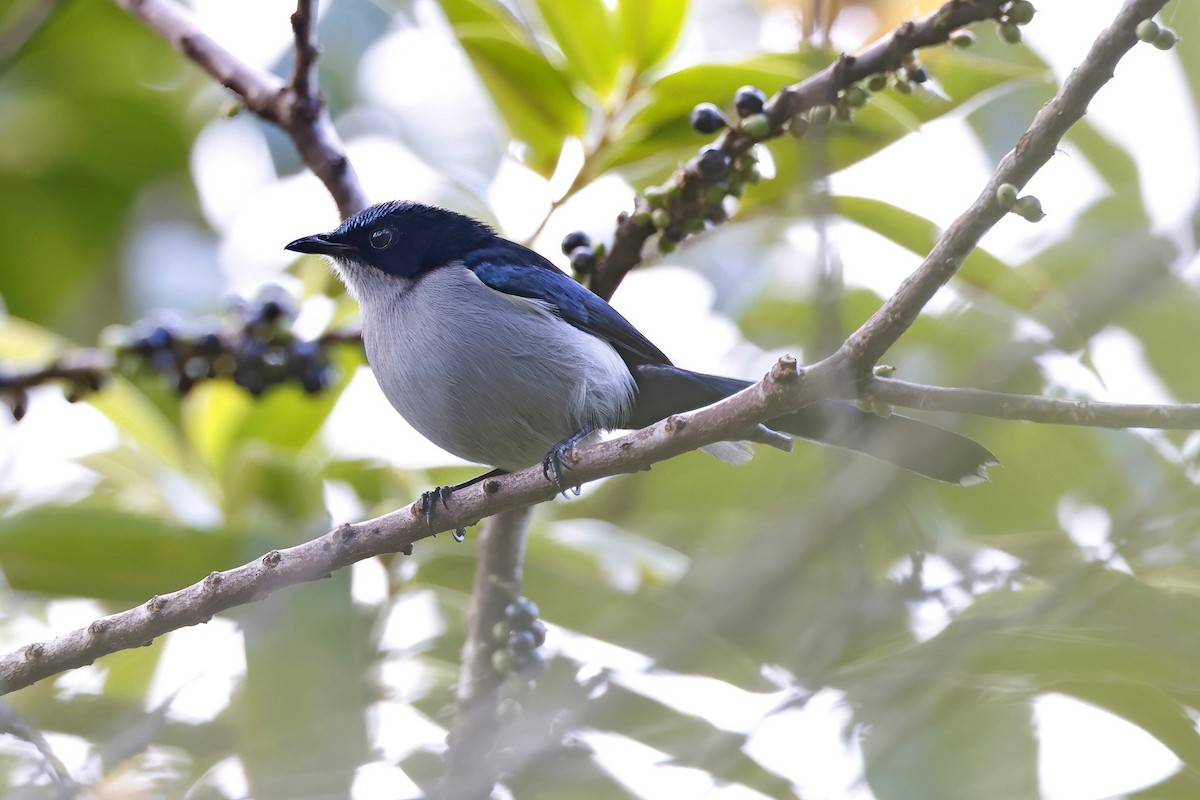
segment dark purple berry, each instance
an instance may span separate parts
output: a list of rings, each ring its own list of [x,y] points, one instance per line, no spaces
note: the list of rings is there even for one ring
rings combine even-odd
[[[681,241],[686,234],[686,230],[683,224],[678,222],[672,222],[664,228],[662,235],[666,240],[677,243]]]
[[[561,248],[564,255],[569,255],[578,248],[590,246],[591,242],[590,237],[582,231],[573,231],[565,236],[562,241]]]
[[[710,146],[703,149],[700,153],[698,159],[698,165],[701,173],[706,177],[715,181],[725,178],[729,174],[730,157],[719,148]]]
[[[689,119],[694,130],[702,134],[712,134],[726,127],[728,123],[720,109],[712,103],[702,103],[695,106],[691,112]]]
[[[540,620],[534,620],[529,627],[529,632],[533,637],[535,647],[540,647],[545,643],[547,632],[545,624]]]
[[[737,90],[734,99],[735,108],[739,116],[744,118],[762,112],[766,99],[765,93],[759,88],[752,86],[744,86]]]
[[[533,622],[539,617],[539,608],[535,602],[525,597],[519,597],[505,608],[505,617],[510,623],[514,630],[528,629]]]
[[[521,660],[517,670],[522,677],[529,680],[533,680],[539,677],[544,673],[546,666],[545,660],[541,653],[535,650]]]
[[[301,375],[301,382],[304,389],[308,394],[316,394],[327,388],[331,382],[331,375],[328,367],[320,364],[309,364],[303,371]]]
[[[925,83],[928,79],[928,74],[923,66],[914,66],[906,70],[908,78],[914,83],[919,84]]]
[[[574,249],[570,254],[570,265],[574,273],[578,275],[588,275],[594,270],[595,264],[595,255],[593,249],[589,246],[581,246]]]
[[[200,337],[197,343],[197,349],[200,354],[210,356],[214,356],[220,354],[222,350],[222,343],[218,334],[210,332]]]
[[[509,637],[507,647],[512,654],[518,658],[529,655],[536,649],[536,644],[534,635],[529,630],[520,630],[512,632]]]

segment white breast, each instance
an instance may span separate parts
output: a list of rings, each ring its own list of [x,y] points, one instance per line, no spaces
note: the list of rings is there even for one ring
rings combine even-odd
[[[628,418],[636,387],[628,370],[611,345],[562,321],[544,304],[499,293],[486,286],[467,268],[452,266],[436,269],[413,281],[375,273],[371,290],[355,292],[361,303],[367,358],[386,396],[406,420],[435,444],[466,460],[514,471],[540,462],[552,446],[582,429],[617,427]]]

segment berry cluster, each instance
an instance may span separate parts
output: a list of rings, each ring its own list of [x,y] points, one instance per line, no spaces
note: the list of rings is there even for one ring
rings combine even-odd
[[[1004,183],[997,188],[996,197],[998,204],[1005,210],[1016,214],[1031,222],[1037,222],[1046,217],[1040,201],[1036,196],[1030,195],[1019,197],[1017,187],[1010,183]]]
[[[1139,40],[1151,44],[1161,50],[1170,50],[1179,42],[1179,35],[1170,28],[1161,26],[1152,19],[1145,19],[1139,23],[1136,29],[1136,34]]]
[[[546,626],[538,619],[539,610],[535,602],[525,597],[517,597],[505,608],[505,618],[493,627],[493,640],[498,644],[491,657],[492,665],[496,672],[502,675],[516,674],[525,679],[537,679],[545,669],[545,661],[538,649],[546,640]]]
[[[1005,43],[1016,44],[1022,42],[1022,33],[1020,27],[1031,22],[1037,11],[1033,4],[1028,0],[1011,0],[1002,8],[1000,17],[997,24],[997,34]]]
[[[106,341],[116,352],[120,361],[133,370],[146,367],[168,380],[180,393],[185,394],[201,381],[219,377],[229,378],[257,397],[276,384],[296,381],[310,394],[320,393],[333,382],[333,373],[321,342],[298,339],[289,330],[296,313],[294,301],[280,290],[272,286],[248,302],[239,302],[234,310],[238,320],[236,330],[228,331],[218,319],[185,320],[175,315],[138,322],[131,328],[120,326],[106,330]]]
[[[603,243],[593,243],[588,235],[581,231],[574,231],[565,236],[561,245],[562,252],[569,257],[571,269],[577,277],[583,278],[594,273],[598,259],[602,259],[606,251]]]

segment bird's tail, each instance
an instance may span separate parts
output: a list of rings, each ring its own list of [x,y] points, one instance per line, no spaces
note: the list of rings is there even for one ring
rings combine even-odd
[[[850,403],[838,401],[819,401],[790,414],[766,421],[766,427],[820,443],[865,454],[929,478],[949,483],[967,485],[986,481],[988,467],[999,463],[991,452],[973,440],[930,424],[898,415],[884,417],[862,411]],[[664,365],[640,365],[632,370],[638,386],[638,395],[630,427],[644,427],[673,414],[705,406],[737,392],[749,385],[749,381],[702,374]]]

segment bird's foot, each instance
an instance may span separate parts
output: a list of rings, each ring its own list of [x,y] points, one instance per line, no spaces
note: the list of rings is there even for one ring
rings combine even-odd
[[[423,493],[420,500],[420,509],[425,518],[427,526],[432,532],[434,528],[434,518],[439,501],[443,508],[448,508],[448,500],[457,487],[447,486],[439,486]]]
[[[443,508],[448,508],[448,501],[453,493],[495,476],[506,474],[504,470],[497,469],[453,486],[439,486],[422,494],[420,501],[420,511],[424,515],[427,526],[432,533],[434,529],[434,522],[437,506],[440,502]],[[461,542],[465,540],[466,530],[464,526],[453,530],[454,541]]]
[[[592,431],[583,429],[552,447],[543,460],[543,474],[546,479],[554,483],[560,493],[566,498],[569,489],[577,497],[580,493],[581,489],[579,484],[571,485],[565,480],[563,469],[570,469],[571,456],[577,443]]]

